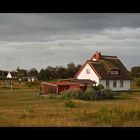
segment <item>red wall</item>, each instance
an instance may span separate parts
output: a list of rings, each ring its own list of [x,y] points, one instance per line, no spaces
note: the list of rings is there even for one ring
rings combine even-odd
[[[81,86],[81,88],[79,83],[76,84],[64,85],[58,85],[58,93],[60,93],[62,91],[70,89],[78,89],[79,88],[83,90],[84,92],[86,90],[87,86],[85,85],[86,86]],[[54,90],[56,94],[57,92],[57,86],[50,85],[44,84],[42,84],[42,90],[43,94],[48,94],[48,89],[50,88]]]
[[[43,84],[42,87],[43,94],[48,94],[48,89],[50,88],[54,90],[56,93],[57,91],[57,87],[56,86],[46,85],[48,84]]]

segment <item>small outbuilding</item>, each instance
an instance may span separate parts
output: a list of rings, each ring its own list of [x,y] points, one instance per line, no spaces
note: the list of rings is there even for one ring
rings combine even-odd
[[[82,89],[83,91],[86,90],[87,86],[87,85],[91,83],[96,85],[97,84],[93,81],[89,80],[85,80],[71,79],[64,79],[66,80],[61,80],[53,82],[42,82],[42,92],[43,94],[47,94],[51,91],[52,92],[53,90],[53,93],[58,94],[62,91],[70,89]]]

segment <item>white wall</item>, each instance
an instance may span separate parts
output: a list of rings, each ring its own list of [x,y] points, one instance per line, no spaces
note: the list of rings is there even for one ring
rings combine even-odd
[[[102,84],[106,89],[106,80],[99,80],[99,78],[90,66],[91,65],[87,64],[86,65],[77,77],[77,79],[89,79],[93,81],[96,81],[98,86],[99,83],[100,84]],[[117,85],[115,89],[113,86],[113,80],[109,80],[109,85],[110,89],[112,89],[114,91],[121,91],[125,90],[123,91],[131,89],[130,88],[130,80],[123,80],[123,87],[120,87],[120,80],[115,80],[117,81]],[[88,74],[86,73],[86,69],[90,69],[90,74]]]
[[[94,58],[92,58],[93,61],[98,61]]]
[[[113,80],[109,80],[109,85],[110,89],[114,90],[112,91],[117,91],[121,90],[121,91],[125,90],[129,90],[130,88],[130,80],[123,80],[123,87],[120,87],[120,80],[115,80],[117,81],[117,85],[115,89],[113,86]],[[105,88],[106,86],[106,80],[100,80],[99,83],[103,85]]]
[[[99,82],[99,79],[95,72],[93,70],[90,66],[91,65],[87,64],[86,65],[80,73],[77,78],[78,79],[89,79],[93,81],[96,81],[98,86]],[[86,73],[86,69],[90,69],[90,74],[88,74]]]

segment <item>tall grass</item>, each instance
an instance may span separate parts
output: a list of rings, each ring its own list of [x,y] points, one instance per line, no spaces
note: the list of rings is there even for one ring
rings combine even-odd
[[[74,108],[76,107],[75,101],[74,103],[72,100],[66,100],[65,103],[65,107]]]
[[[83,113],[82,113],[78,115],[78,119],[81,119],[79,120],[92,123],[97,122],[102,126],[104,123],[107,126],[123,126],[124,123],[127,122],[134,120],[139,120],[140,118],[140,110],[131,108],[129,108],[121,106],[116,106],[114,107],[109,109],[104,107],[100,109],[96,112],[88,112],[84,110]]]
[[[34,113],[35,111],[35,109],[31,106],[26,106],[25,110],[27,111],[25,112]]]

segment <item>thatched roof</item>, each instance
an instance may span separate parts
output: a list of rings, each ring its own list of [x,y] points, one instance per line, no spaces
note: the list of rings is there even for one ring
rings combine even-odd
[[[132,79],[129,74],[129,73],[118,57],[114,56],[109,56],[101,55],[100,59],[97,61],[89,60],[88,63],[94,67],[94,68],[101,78],[102,79],[117,79],[130,80]],[[119,75],[111,75],[110,72],[112,70],[117,70],[119,71]]]

